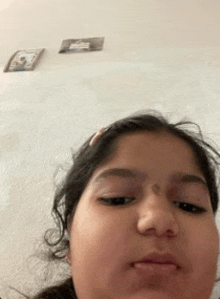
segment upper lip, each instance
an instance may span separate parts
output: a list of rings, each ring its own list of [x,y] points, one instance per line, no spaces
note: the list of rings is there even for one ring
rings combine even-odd
[[[150,253],[139,260],[135,261],[134,263],[142,262],[149,263],[153,263],[170,264],[174,264],[179,267],[179,265],[176,258],[171,254],[169,253],[165,253],[154,252]]]

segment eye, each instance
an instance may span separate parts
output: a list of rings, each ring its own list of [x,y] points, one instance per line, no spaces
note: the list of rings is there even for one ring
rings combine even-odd
[[[179,206],[179,208],[187,212],[194,214],[201,214],[206,212],[207,210],[201,207],[199,207],[195,205],[184,202],[180,202],[176,201],[178,202],[173,202]]]
[[[107,198],[101,198],[102,202],[103,200],[105,204],[114,206],[119,205],[124,205],[128,204],[134,200],[136,198],[130,197],[111,197]]]
[[[136,199],[132,197],[111,197],[107,198],[101,198],[101,202],[102,200],[104,203],[104,204],[113,206],[126,205],[132,202],[132,201]],[[191,204],[184,202],[175,201],[174,203],[182,210],[193,214],[201,214],[206,212],[207,210],[201,207]]]

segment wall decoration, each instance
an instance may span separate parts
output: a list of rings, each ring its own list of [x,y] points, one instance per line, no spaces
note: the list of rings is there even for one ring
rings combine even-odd
[[[39,49],[29,49],[21,50],[17,51],[12,55],[3,71],[4,72],[27,71],[30,71],[34,69],[36,65],[39,60],[40,56],[41,56],[45,49],[41,49],[43,48]]]
[[[67,39],[62,41],[62,43],[59,53],[71,53],[80,52],[99,51],[103,49],[104,40],[104,37],[100,37],[96,38],[95,37],[93,38],[73,39]]]

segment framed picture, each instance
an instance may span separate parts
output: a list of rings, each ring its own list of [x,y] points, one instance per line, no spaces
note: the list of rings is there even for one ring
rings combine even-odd
[[[3,71],[4,72],[26,71],[30,71],[34,69],[40,57],[44,51],[44,49],[40,48],[42,49],[31,49],[21,50],[17,51],[12,55]]]
[[[65,53],[84,52],[95,51],[99,51],[103,49],[104,39],[104,37],[99,37],[95,38],[96,37],[92,38],[74,39],[67,39],[62,41],[61,48],[60,47],[59,53]]]

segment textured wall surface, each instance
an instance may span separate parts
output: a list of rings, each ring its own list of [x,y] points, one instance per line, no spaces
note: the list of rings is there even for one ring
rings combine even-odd
[[[199,124],[207,137],[212,139],[220,148],[219,114],[220,104],[220,1],[190,0],[181,1],[121,0],[104,1],[98,0],[15,0],[0,11],[0,179],[0,298],[5,299],[19,298],[15,292],[5,287],[10,285],[23,291],[31,292],[46,284],[41,279],[47,271],[45,265],[35,257],[31,257],[36,251],[45,230],[53,225],[50,213],[54,191],[54,175],[59,165],[67,165],[71,158],[71,148],[76,150],[80,144],[98,129],[117,119],[143,109],[156,109],[162,112],[172,120],[177,121],[186,116]],[[3,73],[3,69],[9,58],[18,49],[47,48],[35,71],[29,72]],[[105,36],[104,51],[98,52],[71,54],[57,54],[62,40],[68,38],[94,37]],[[220,291],[220,286],[216,285],[212,298],[217,298]],[[59,278],[59,273],[54,267],[55,278]],[[219,227],[219,214],[216,220]]]

